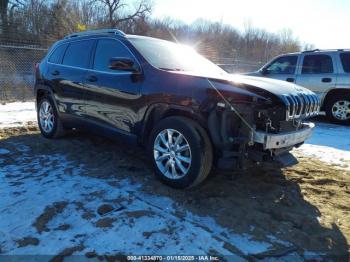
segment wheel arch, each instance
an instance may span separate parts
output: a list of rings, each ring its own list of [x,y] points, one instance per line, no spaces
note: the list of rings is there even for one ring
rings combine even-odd
[[[53,90],[48,85],[44,85],[40,84],[41,85],[36,85],[35,88],[34,95],[35,93],[36,103],[35,102],[36,107],[37,107],[40,100],[43,96],[48,95],[52,98],[55,105],[57,109],[57,103],[54,94]]]
[[[324,98],[322,105],[321,110],[325,110],[327,103],[332,96],[337,95],[346,94],[350,94],[350,87],[348,88],[338,88],[332,89],[329,91],[327,93]]]
[[[142,127],[141,136],[141,144],[146,145],[149,136],[155,124],[159,121],[165,118],[172,116],[180,116],[188,118],[196,122],[207,132],[209,137],[210,137],[209,133],[207,129],[207,123],[204,116],[189,107],[179,105],[175,105],[162,103],[157,103],[159,104],[154,104],[149,107],[145,115]]]

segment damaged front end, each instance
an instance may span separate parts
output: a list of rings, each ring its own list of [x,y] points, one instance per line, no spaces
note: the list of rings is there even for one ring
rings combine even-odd
[[[241,168],[245,160],[249,159],[255,162],[277,161],[283,166],[289,166],[297,163],[295,158],[289,153],[293,148],[302,145],[312,134],[314,124],[305,122],[307,118],[317,115],[320,109],[320,102],[316,95],[311,92],[299,92],[296,94],[279,96],[273,95],[266,99],[266,91],[256,96],[252,96],[232,94],[222,91],[216,89],[217,97],[207,108],[208,120],[208,127],[214,146],[215,144],[217,159],[217,167],[224,169],[230,169]]]

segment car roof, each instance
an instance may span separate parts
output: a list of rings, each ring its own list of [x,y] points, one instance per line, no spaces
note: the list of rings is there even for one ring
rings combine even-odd
[[[312,54],[313,53],[332,53],[350,51],[350,48],[345,48],[343,49],[321,49],[307,50],[299,52],[287,53],[281,55],[281,56],[292,55],[298,55],[308,53]]]
[[[103,34],[107,34],[112,35],[110,34],[121,36],[126,36],[126,35],[123,31],[116,29],[99,29],[97,30],[92,30],[84,31],[73,33],[69,35],[68,35],[63,39],[68,39],[82,36],[99,35]]]
[[[126,34],[122,31],[117,29],[101,29],[97,30],[92,30],[79,32],[68,35],[61,40],[61,41],[86,38],[93,36],[95,37],[100,36],[115,36],[128,39],[139,39],[160,40],[165,41],[167,40],[146,36],[136,35],[130,34]]]
[[[126,38],[129,39],[142,39],[157,40],[164,41],[168,41],[168,40],[157,38],[147,36],[135,35],[130,34],[126,35]]]

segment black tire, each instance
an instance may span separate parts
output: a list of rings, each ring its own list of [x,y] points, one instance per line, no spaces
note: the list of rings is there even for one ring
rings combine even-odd
[[[213,150],[211,142],[205,130],[199,125],[192,120],[184,117],[175,116],[166,118],[160,121],[153,129],[148,140],[148,152],[157,178],[167,185],[176,188],[187,188],[196,186],[203,182],[210,172],[212,167],[213,157]],[[158,134],[167,129],[172,129],[181,133],[185,138],[189,145],[191,153],[191,163],[187,173],[183,177],[175,179],[171,179],[164,175],[158,167],[154,155],[154,145]]]
[[[47,95],[44,96],[39,99],[38,103],[37,112],[37,117],[38,125],[42,135],[46,138],[52,139],[53,138],[58,138],[63,137],[66,133],[66,131],[63,126],[58,114],[57,109],[53,100],[51,96]],[[41,124],[39,115],[40,109],[42,105],[44,102],[48,102],[51,105],[53,114],[54,115],[53,119],[53,127],[49,132],[45,131]]]
[[[338,118],[333,115],[333,111],[336,107],[335,108],[335,104],[339,102],[343,104],[342,100],[343,101],[350,103],[350,94],[348,93],[344,94],[336,94],[327,99],[325,106],[325,110],[327,118],[333,123],[345,125],[349,125],[350,123],[350,111],[347,119],[343,120]]]

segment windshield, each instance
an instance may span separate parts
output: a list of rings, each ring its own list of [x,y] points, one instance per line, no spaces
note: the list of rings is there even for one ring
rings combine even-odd
[[[151,65],[157,68],[170,71],[183,71],[192,72],[211,75],[223,74],[227,74],[225,71],[213,63],[197,53],[195,50],[186,45],[178,44],[168,41],[156,39],[148,38],[129,38],[130,41],[135,47],[144,57]]]

